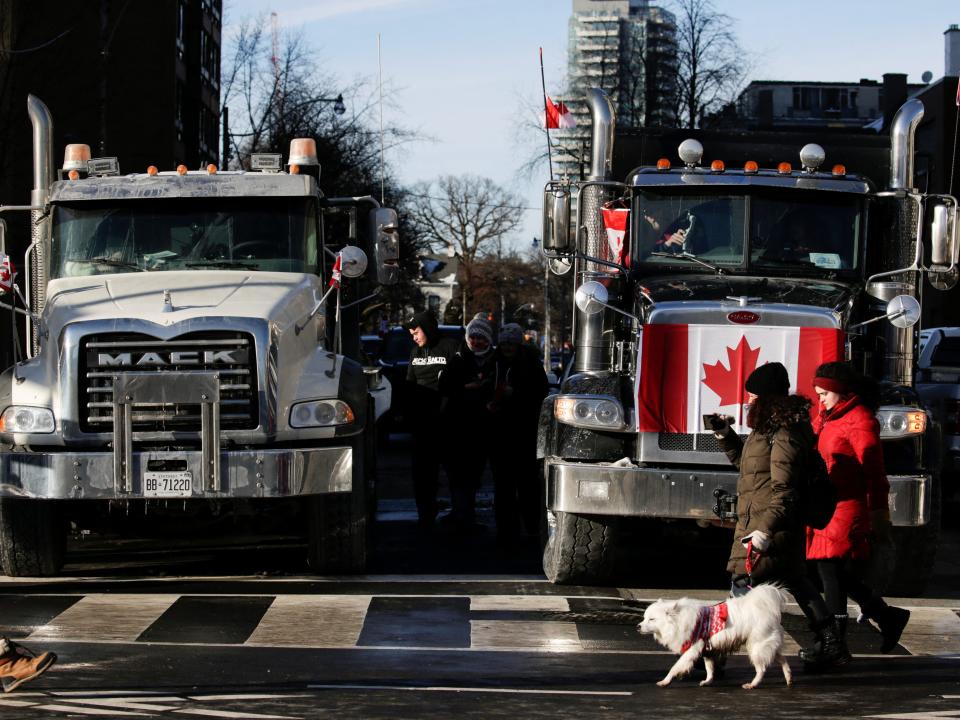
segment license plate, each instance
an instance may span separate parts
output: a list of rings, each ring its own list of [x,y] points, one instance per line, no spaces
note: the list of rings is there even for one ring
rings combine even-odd
[[[190,497],[192,493],[192,473],[188,471],[145,471],[143,485],[143,496],[148,497]]]

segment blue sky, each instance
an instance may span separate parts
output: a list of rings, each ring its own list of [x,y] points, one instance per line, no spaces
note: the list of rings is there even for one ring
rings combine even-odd
[[[377,33],[381,35],[385,80],[398,89],[395,108],[386,112],[384,120],[416,129],[435,139],[409,145],[391,158],[403,181],[429,180],[443,174],[477,173],[517,191],[529,206],[539,208],[544,176],[528,179],[517,175],[520,164],[537,148],[516,139],[527,104],[540,98],[538,47],[544,47],[547,93],[562,87],[566,59],[567,23],[572,3],[567,0],[283,0],[224,0],[225,44],[238,21],[277,11],[281,27],[300,30],[317,52],[323,71],[347,83],[358,77],[377,77]],[[881,0],[716,0],[717,9],[733,17],[741,43],[754,59],[751,79],[855,81],[861,78],[881,79],[884,72],[904,72],[913,83],[928,69],[936,79],[944,74],[943,32],[951,24],[960,22],[960,3],[955,0],[925,0],[909,3]],[[525,223],[514,243],[525,247],[540,230],[538,209],[526,212]]]

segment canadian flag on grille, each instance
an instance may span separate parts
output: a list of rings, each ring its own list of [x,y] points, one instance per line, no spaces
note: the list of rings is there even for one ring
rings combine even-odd
[[[644,326],[641,338],[640,366],[637,383],[638,430],[642,432],[687,433],[704,433],[702,416],[715,413],[733,416],[738,433],[747,433],[745,422],[747,413],[745,380],[756,367],[769,362],[781,362],[787,369],[791,383],[791,392],[804,395],[814,401],[812,411],[817,407],[812,382],[818,364],[842,359],[844,338],[841,329],[823,328],[737,325],[736,322],[759,322],[761,315],[755,311],[730,309],[730,325],[654,324]]]
[[[607,203],[600,209],[607,237],[607,241],[610,252],[609,260],[620,264],[623,260],[625,235],[629,218],[629,208],[623,207],[617,207],[615,203]]]
[[[9,256],[0,252],[0,293],[7,293],[12,291],[13,283],[13,278],[15,274],[15,269]]]
[[[331,276],[328,287],[334,287],[339,289],[341,285],[342,275],[341,271],[342,263],[342,258],[340,253],[338,253],[332,269]]]

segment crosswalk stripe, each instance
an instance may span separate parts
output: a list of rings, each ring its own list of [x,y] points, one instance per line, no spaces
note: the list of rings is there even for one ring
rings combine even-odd
[[[570,608],[568,598],[559,596],[533,595],[482,595],[478,596],[470,596],[470,611],[508,611],[512,610],[527,611],[541,611],[568,612]]]
[[[38,628],[27,638],[28,642],[66,639],[73,640],[125,641],[132,642],[154,622],[178,599],[179,595],[160,595],[92,594],[86,596],[45,625]]]
[[[900,641],[901,645],[913,655],[945,655],[957,652],[960,633],[960,618],[953,611],[937,608],[911,608],[911,615]]]
[[[337,596],[285,595],[276,597],[264,616],[245,644],[252,645],[337,648],[355,646],[362,630],[371,596]]]
[[[526,650],[539,649],[561,651],[578,651],[583,649],[579,637],[576,624],[571,622],[546,621],[528,622],[505,620],[471,620],[471,649],[480,650],[517,648]]]

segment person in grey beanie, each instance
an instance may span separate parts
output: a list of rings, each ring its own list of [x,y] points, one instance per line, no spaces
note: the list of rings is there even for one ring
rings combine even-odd
[[[451,471],[450,483],[452,509],[449,517],[454,530],[462,532],[474,527],[476,497],[483,471],[489,459],[491,420],[487,405],[493,397],[494,385],[494,335],[490,324],[484,317],[476,317],[467,325],[465,342],[453,358],[442,378],[441,390],[448,402],[447,419],[450,427]]]

